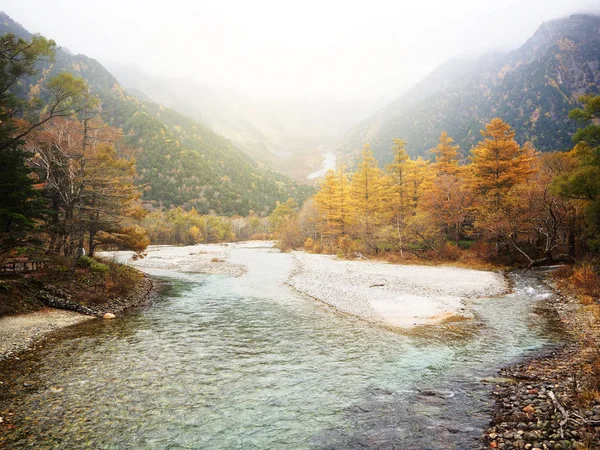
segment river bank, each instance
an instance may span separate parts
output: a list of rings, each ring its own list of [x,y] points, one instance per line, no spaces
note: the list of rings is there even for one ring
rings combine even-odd
[[[200,244],[188,246],[181,246],[153,245],[148,247],[143,258],[136,257],[135,253],[130,251],[108,252],[100,252],[99,256],[111,259],[117,262],[128,265],[145,272],[151,272],[155,270],[172,270],[190,273],[202,273],[224,275],[235,277],[241,277],[247,270],[246,266],[228,261],[231,249],[253,246],[273,247],[274,243],[270,241],[259,241],[257,242],[248,242],[221,244]]]
[[[297,264],[287,283],[299,292],[321,301],[345,313],[351,314],[371,322],[400,327],[431,324],[458,317],[473,318],[469,302],[476,298],[497,296],[508,291],[508,285],[501,274],[461,268],[387,264],[382,262],[341,260],[333,256],[293,252]]]
[[[550,299],[566,335],[562,347],[501,369],[493,391],[494,399],[493,417],[482,438],[482,448],[496,448],[506,450],[525,448],[534,450],[541,449],[560,450],[569,448],[586,450],[600,448],[600,379],[597,379],[600,342],[600,331],[597,317],[568,290],[558,288],[548,275],[544,278],[559,294]]]
[[[92,305],[85,305],[76,300],[81,296],[82,292],[75,292],[75,289],[81,289],[81,285],[75,285],[71,288],[64,286],[59,289],[38,279],[30,286],[35,292],[29,292],[36,300],[29,305],[32,309],[38,303],[37,311],[30,311],[20,314],[4,316],[0,317],[0,361],[14,357],[18,358],[20,353],[30,349],[57,330],[95,319],[102,318],[108,313],[110,318],[123,314],[126,310],[148,304],[159,293],[160,283],[142,274],[133,286],[128,288],[127,295],[105,297],[102,302],[96,302]]]
[[[296,265],[285,282],[297,291],[333,307],[343,313],[350,314],[371,322],[399,327],[432,324],[454,317],[473,318],[468,302],[476,298],[497,296],[507,291],[508,286],[502,275],[494,272],[448,267],[386,264],[382,262],[342,260],[330,255],[319,255],[297,251],[292,253]],[[172,270],[188,273],[203,273],[242,277],[249,269],[244,263],[234,262],[231,257],[233,251],[246,248],[273,248],[274,243],[269,241],[251,241],[226,244],[202,244],[181,247],[163,246],[149,246],[144,258],[134,258],[133,252],[105,252],[103,256],[150,273],[157,270]]]

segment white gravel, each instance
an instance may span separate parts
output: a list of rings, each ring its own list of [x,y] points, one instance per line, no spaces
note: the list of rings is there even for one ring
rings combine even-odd
[[[128,264],[143,271],[145,269],[153,269],[174,270],[180,272],[220,274],[235,277],[243,275],[246,271],[245,266],[228,262],[229,250],[233,248],[238,248],[251,244],[245,243],[221,245],[216,244],[185,246],[178,247],[174,246],[149,246],[145,252],[145,258],[133,259],[134,253],[129,251],[107,252],[97,253],[102,257],[113,258],[119,262]]]
[[[287,282],[298,291],[324,302],[342,311],[374,322],[403,327],[438,322],[452,316],[472,317],[467,304],[468,299],[495,296],[507,291],[508,287],[503,277],[498,273],[450,267],[440,267],[386,264],[381,262],[337,260],[334,256],[309,254],[302,252],[293,252],[298,265]]]

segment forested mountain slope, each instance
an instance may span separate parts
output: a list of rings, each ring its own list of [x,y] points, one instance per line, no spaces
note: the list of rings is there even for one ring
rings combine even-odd
[[[577,98],[584,93],[600,93],[600,16],[574,15],[569,17],[544,23],[522,47],[505,55],[492,55],[467,63],[458,61],[445,64],[404,95],[348,132],[339,145],[340,150],[350,153],[359,150],[367,141],[381,161],[390,161],[392,137],[407,140],[407,150],[413,155],[427,155],[429,149],[435,146],[442,131],[446,131],[461,147],[465,155],[480,137],[480,131],[485,123],[495,117],[500,117],[514,127],[519,142],[530,141],[541,151],[567,149],[572,145],[571,136],[578,126],[567,118],[568,111],[578,106]]]
[[[68,71],[85,79],[93,92],[101,101],[101,115],[106,122],[123,130],[126,145],[138,150],[136,158],[139,184],[145,186],[143,200],[167,207],[177,206],[194,207],[201,213],[236,214],[246,215],[249,211],[266,212],[272,209],[278,201],[284,201],[291,196],[300,202],[311,192],[311,188],[301,185],[282,175],[270,170],[259,167],[256,163],[233,146],[231,142],[203,126],[184,116],[150,101],[141,100],[128,94],[119,84],[115,77],[95,60],[83,55],[74,55],[64,50],[57,50],[54,62],[48,62],[42,73],[43,79],[30,79],[27,85],[21,86],[22,92],[62,71]],[[32,35],[3,13],[0,13],[0,35],[10,32],[27,39]]]
[[[385,104],[378,100],[342,100],[328,99],[312,100],[307,98],[259,99],[247,97],[233,90],[209,86],[187,79],[168,78],[147,73],[134,65],[125,65],[107,62],[107,66],[125,89],[131,92],[138,92],[160,104],[167,106],[190,117],[233,142],[235,146],[253,158],[277,170],[302,180],[318,167],[312,167],[307,159],[313,153],[322,154],[318,147],[333,145],[354,125]]]

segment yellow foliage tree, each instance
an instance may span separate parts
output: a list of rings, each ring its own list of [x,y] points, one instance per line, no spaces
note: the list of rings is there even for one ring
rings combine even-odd
[[[475,197],[470,187],[470,180],[472,173],[469,167],[459,166],[459,146],[452,146],[453,140],[444,131],[440,137],[440,143],[430,151],[436,157],[432,167],[432,177],[431,181],[425,190],[422,206],[428,213],[437,226],[444,230],[447,237],[453,236],[457,246],[461,235],[463,227],[472,209]]]
[[[431,153],[435,156],[435,162],[431,165],[436,175],[440,175],[444,174],[451,175],[458,173],[459,169],[459,145],[452,146],[453,140],[446,132],[442,132],[440,138],[440,142],[435,148],[431,149]]]
[[[475,192],[478,196],[476,227],[488,240],[494,242],[496,252],[507,245],[511,248],[516,249],[517,231],[513,226],[499,226],[513,216],[519,197],[516,193],[519,189],[536,170],[535,165],[537,156],[533,148],[528,143],[521,147],[514,138],[515,133],[510,126],[500,119],[496,118],[490,121],[481,133],[484,139],[473,149],[473,184]]]
[[[368,144],[365,144],[358,161],[356,173],[353,174],[350,187],[351,197],[351,224],[356,235],[371,249],[377,248],[374,241],[374,232],[377,226],[383,222],[386,214],[389,210],[387,201],[389,184],[385,182],[384,175],[378,166]]]
[[[533,162],[536,154],[530,145],[520,146],[514,138],[515,133],[510,126],[499,118],[493,118],[481,132],[484,139],[473,149],[473,155],[474,185],[478,193],[493,199],[494,205],[499,205],[502,197],[514,186],[525,181],[528,176],[534,172]]]

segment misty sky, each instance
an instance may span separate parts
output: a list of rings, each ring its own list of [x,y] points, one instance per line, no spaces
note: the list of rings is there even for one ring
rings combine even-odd
[[[104,0],[100,1],[72,0],[0,0],[0,8],[27,29],[55,39],[59,45],[100,60],[136,64],[148,72],[170,76],[191,78],[210,85],[228,87],[254,97],[297,97],[351,99],[370,99],[394,94],[416,82],[445,60],[455,56],[474,54],[491,49],[513,49],[522,44],[543,21],[577,12],[600,12],[600,0],[548,0],[374,1],[336,1],[320,0],[284,1],[241,0],[237,1],[149,0]]]

